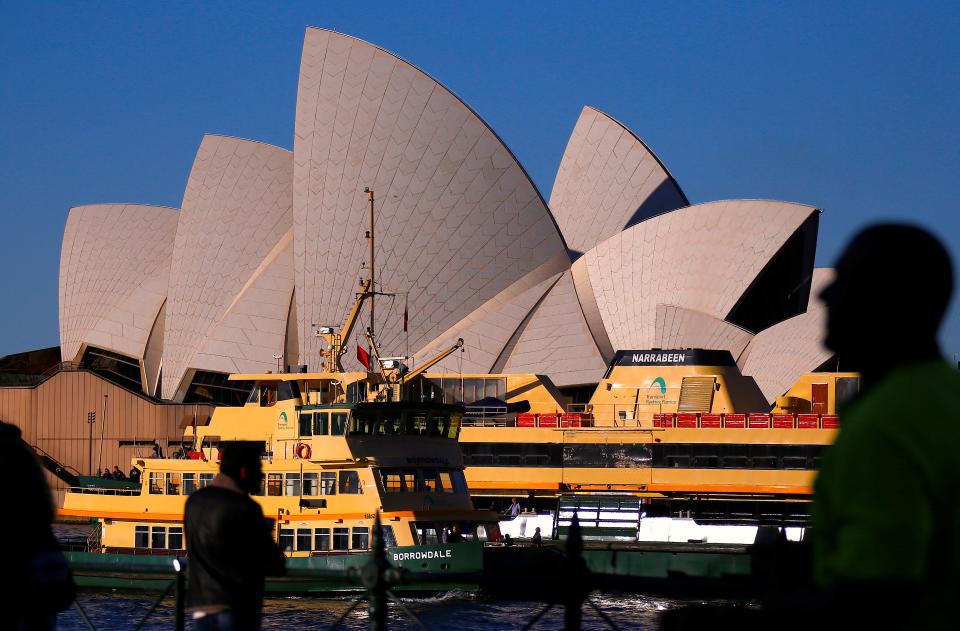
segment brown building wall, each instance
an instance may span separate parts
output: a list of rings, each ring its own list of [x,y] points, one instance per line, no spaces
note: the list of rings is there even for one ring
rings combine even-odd
[[[61,371],[37,386],[0,388],[0,420],[18,426],[28,444],[43,450],[73,471],[85,475],[90,473],[91,452],[93,469],[113,468],[116,464],[127,474],[133,458],[150,456],[153,441],[157,439],[169,455],[168,442],[180,440],[185,426],[191,422],[195,412],[201,423],[213,412],[211,406],[158,403],[117,386],[89,371]],[[58,504],[62,504],[65,482],[48,473],[48,480],[54,490]],[[87,421],[89,411],[97,413],[90,442],[91,428]]]

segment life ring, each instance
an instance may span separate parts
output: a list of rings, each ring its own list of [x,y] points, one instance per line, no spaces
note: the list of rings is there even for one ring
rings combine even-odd
[[[309,459],[311,455],[311,450],[310,446],[304,443],[300,443],[295,447],[295,452],[298,458],[305,459]]]

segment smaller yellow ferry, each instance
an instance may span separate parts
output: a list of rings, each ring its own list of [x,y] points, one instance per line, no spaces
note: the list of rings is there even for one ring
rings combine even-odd
[[[420,572],[467,572],[480,570],[482,542],[493,536],[498,514],[474,508],[467,488],[458,441],[464,408],[440,403],[337,403],[341,375],[328,373],[272,374],[232,375],[230,379],[254,383],[244,406],[218,408],[206,425],[186,427],[182,450],[165,458],[135,459],[134,465],[141,475],[140,484],[93,483],[68,489],[60,515],[94,520],[98,528],[88,541],[88,553],[123,556],[184,556],[183,512],[187,496],[210,483],[218,472],[220,441],[257,441],[263,445],[263,484],[253,498],[262,506],[265,516],[276,520],[274,535],[295,570],[323,570],[356,567],[366,560],[377,515],[381,520],[388,558],[396,565]],[[329,583],[311,581],[295,586],[288,583],[274,586],[277,591],[328,591]],[[99,560],[88,557],[72,558],[82,585],[83,566]],[[97,584],[98,572],[90,572],[90,584]]]

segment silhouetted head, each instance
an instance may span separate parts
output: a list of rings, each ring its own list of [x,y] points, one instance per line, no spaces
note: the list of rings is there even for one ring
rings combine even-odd
[[[936,351],[936,333],[945,312],[953,286],[952,265],[948,254],[938,239],[924,229],[904,224],[878,224],[864,229],[853,238],[841,255],[835,266],[836,278],[820,295],[828,307],[825,345],[844,359],[853,360],[855,369],[868,371],[874,361],[891,362]]]
[[[262,471],[261,454],[263,447],[263,443],[252,441],[233,441],[220,443],[220,449],[221,455],[220,472],[234,480],[243,490],[251,493],[257,491],[261,485]]]

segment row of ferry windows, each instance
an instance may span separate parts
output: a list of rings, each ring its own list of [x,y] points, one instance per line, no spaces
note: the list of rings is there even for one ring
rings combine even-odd
[[[349,470],[337,472],[303,473],[269,473],[264,476],[265,484],[253,495],[282,496],[309,496],[347,494],[362,494],[358,472]],[[149,477],[149,493],[159,495],[189,495],[198,489],[206,486],[212,481],[214,473],[150,472]]]
[[[347,527],[321,528],[314,528],[280,529],[279,538],[280,547],[286,552],[298,551],[316,551],[320,552],[337,551],[364,551],[369,549],[370,537],[369,527],[356,526],[351,529]],[[384,524],[383,529],[384,542],[386,547],[393,547],[397,546],[395,535],[392,526]]]
[[[184,548],[183,531],[183,526],[172,526],[168,528],[163,526],[153,526],[139,525],[135,527],[135,547],[142,549],[152,548],[153,549],[164,549],[179,550]]]
[[[349,421],[350,433],[366,435],[412,435],[457,438],[460,426],[460,417],[441,412],[409,411],[386,412],[357,410]],[[344,412],[300,412],[298,427],[300,437],[332,435],[336,436],[343,435],[348,424],[348,414]]]

